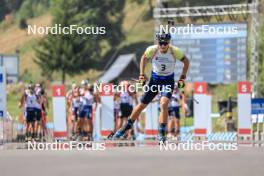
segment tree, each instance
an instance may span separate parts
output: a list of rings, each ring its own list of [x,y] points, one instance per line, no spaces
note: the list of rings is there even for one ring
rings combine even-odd
[[[42,14],[48,10],[50,5],[50,0],[24,0],[19,7],[19,10],[17,14],[19,20],[20,19],[25,19],[34,17],[38,16]]]
[[[23,0],[2,0],[7,2],[6,3],[6,4],[9,10],[13,12],[17,11],[20,7],[23,2]]]
[[[8,11],[8,7],[7,6],[6,1],[0,1],[0,21],[2,21],[3,20],[5,16]]]
[[[65,81],[66,74],[70,75],[74,75],[94,67],[101,56],[102,47],[101,43],[105,41],[110,45],[118,44],[123,38],[123,34],[121,29],[122,19],[122,12],[124,5],[124,1],[116,2],[112,0],[107,1],[91,0],[88,2],[84,0],[55,0],[53,6],[52,4],[53,25],[57,24],[61,24],[61,27],[68,27],[73,24],[84,28],[87,27],[105,26],[107,33],[104,35],[95,35],[79,34],[75,33],[71,34],[59,34],[57,35],[49,34],[38,44],[41,46],[36,48],[36,57],[35,61],[40,67],[47,77],[51,76],[53,72],[61,72],[61,77],[63,84]]]
[[[259,50],[260,54],[259,52],[259,65],[258,72],[259,70],[258,81],[257,87],[258,91],[258,95],[259,97],[263,97],[264,95],[264,26],[263,24],[260,32],[259,43],[260,43]]]

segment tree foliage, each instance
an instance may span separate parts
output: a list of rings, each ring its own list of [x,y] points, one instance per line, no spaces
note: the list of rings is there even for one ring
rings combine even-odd
[[[50,0],[24,0],[19,8],[17,15],[18,19],[25,19],[35,17],[40,15],[46,12],[50,5]]]
[[[62,80],[64,83],[66,74],[70,75],[74,75],[94,67],[99,59],[101,58],[102,42],[107,42],[110,46],[118,45],[124,37],[121,26],[122,24],[123,16],[124,0],[117,2],[114,0],[102,1],[104,0],[66,0],[68,1],[60,0],[55,0],[52,5],[53,25],[57,24],[61,24],[62,27],[68,27],[71,25],[77,25],[84,28],[87,27],[106,27],[106,35],[95,35],[79,34],[75,33],[71,34],[57,34],[59,35],[49,34],[39,43],[40,47],[36,48],[36,53],[37,57],[35,61],[40,67],[45,76],[50,77],[53,72],[60,72],[62,76]]]
[[[6,1],[2,0],[0,2],[0,21],[2,21],[7,13],[8,13],[9,10],[7,5]]]
[[[259,73],[258,78],[258,82],[257,86],[259,97],[264,97],[264,36],[263,38],[264,34],[264,25],[262,26],[260,34],[261,38],[260,36],[259,41],[260,45],[259,50],[259,67],[258,69]],[[264,21],[261,22],[263,23],[261,24],[264,24],[264,23]]]

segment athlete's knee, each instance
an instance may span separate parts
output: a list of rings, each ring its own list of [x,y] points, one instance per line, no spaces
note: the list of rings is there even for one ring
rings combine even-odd
[[[168,108],[168,102],[164,101],[161,101],[160,103],[160,107],[161,111],[166,111]]]

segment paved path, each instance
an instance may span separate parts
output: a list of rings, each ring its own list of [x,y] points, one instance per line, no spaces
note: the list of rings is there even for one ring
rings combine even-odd
[[[143,175],[160,176],[167,175],[172,176],[176,175],[183,176],[189,176],[193,175],[197,176],[214,175],[225,176],[229,175],[244,176],[264,176],[264,147],[259,148],[255,147],[241,147],[236,151],[160,151],[158,147],[116,147],[109,148],[104,151],[30,151],[19,149],[0,150],[0,176],[49,176],[53,175],[60,176],[77,176],[81,175],[98,176],[102,175],[113,176],[139,176]]]

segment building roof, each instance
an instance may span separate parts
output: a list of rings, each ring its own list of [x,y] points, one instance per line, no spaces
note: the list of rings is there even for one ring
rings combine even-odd
[[[135,54],[125,54],[123,55],[119,55],[117,59],[115,61],[110,67],[109,69],[105,71],[105,72],[99,79],[100,82],[106,82],[104,83],[110,82],[119,77],[119,76],[128,66],[131,62],[134,62],[138,67]]]

